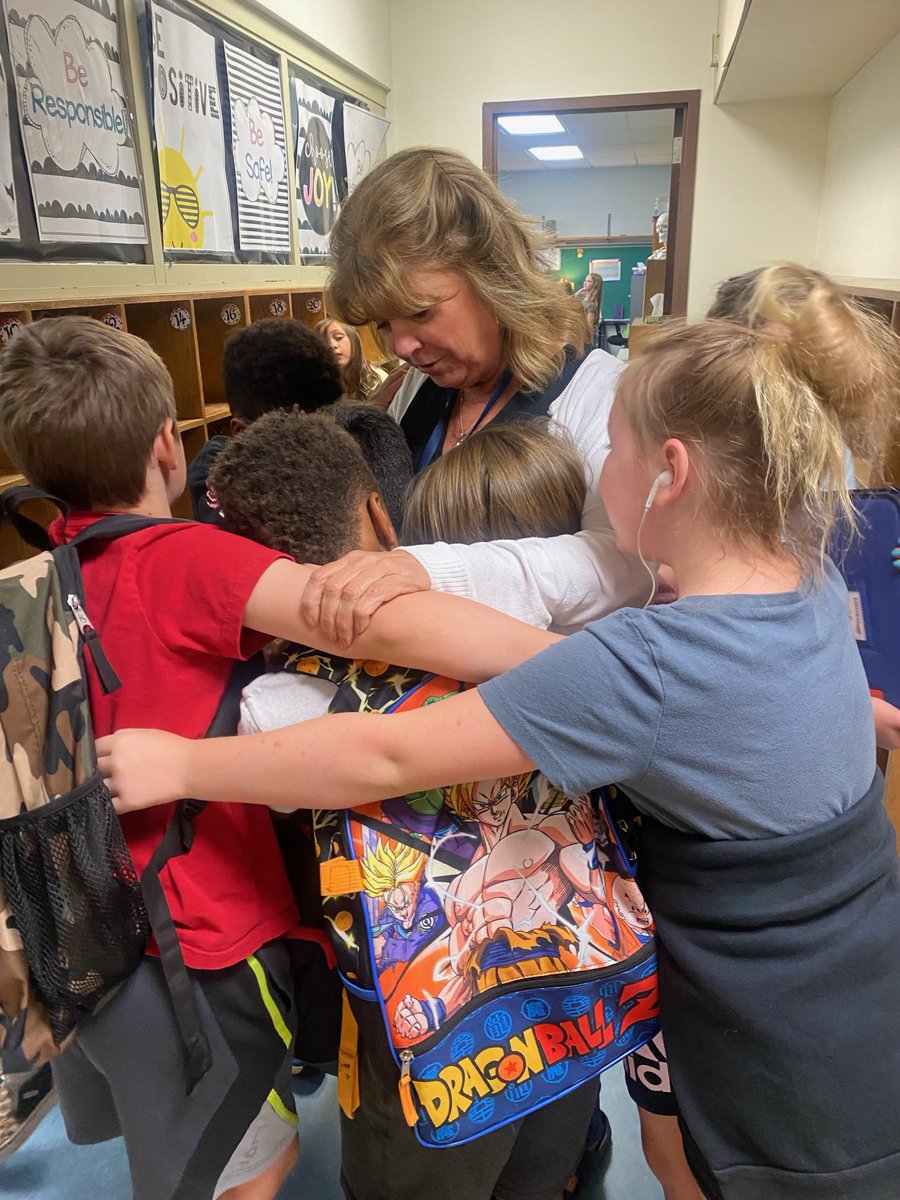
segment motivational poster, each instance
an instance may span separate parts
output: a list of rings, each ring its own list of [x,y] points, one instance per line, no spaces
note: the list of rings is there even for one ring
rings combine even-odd
[[[265,63],[225,41],[225,56],[232,121],[232,146],[237,193],[238,223],[238,239],[241,249],[251,250],[290,251],[290,219],[284,114],[278,66]]]
[[[332,127],[334,99],[295,77],[293,81],[298,110],[296,152],[297,200],[300,254],[306,257],[325,256],[328,251],[328,236],[334,224],[339,207],[334,162]]]
[[[228,187],[222,98],[218,81],[215,38],[202,27],[151,2],[153,105],[154,123],[159,161],[161,215],[163,222],[163,244],[168,250],[234,253],[234,238]]]
[[[389,126],[389,121],[356,105],[344,103],[343,108],[343,122],[348,194],[355,188],[374,166]]]
[[[116,0],[3,0],[18,101],[18,112],[41,241],[146,243],[147,236],[144,201],[121,65],[120,21]],[[0,151],[0,172],[8,169]]]
[[[19,240],[19,230],[12,162],[11,136],[6,81],[2,60],[0,60],[0,240]]]

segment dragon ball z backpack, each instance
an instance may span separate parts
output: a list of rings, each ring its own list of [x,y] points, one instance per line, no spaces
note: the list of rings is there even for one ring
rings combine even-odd
[[[345,988],[358,1000],[379,1006],[397,1067],[405,1117],[423,1144],[434,1147],[462,1144],[520,1118],[587,1082],[651,1039],[658,1030],[656,960],[652,920],[635,882],[630,842],[631,807],[615,787],[576,798],[566,796],[536,773],[395,797],[355,810],[313,813],[324,907]],[[328,711],[402,712],[439,701],[464,687],[443,678],[375,662],[352,662],[305,649],[290,648],[279,662],[281,669],[328,679],[338,688]]]

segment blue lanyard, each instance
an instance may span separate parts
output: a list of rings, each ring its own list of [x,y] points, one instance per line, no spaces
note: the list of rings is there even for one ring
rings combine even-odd
[[[428,466],[444,442],[449,427],[450,411],[452,404],[448,404],[445,414],[437,423],[428,439],[416,465],[418,471]],[[492,411],[512,379],[512,374],[507,370],[503,374],[475,423],[463,436],[467,437],[477,431]]]

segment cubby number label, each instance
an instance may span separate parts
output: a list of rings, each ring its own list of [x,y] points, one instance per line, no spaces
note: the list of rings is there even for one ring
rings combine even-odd
[[[22,328],[21,322],[16,319],[12,319],[0,325],[0,343],[5,344],[9,343],[12,339]]]
[[[113,329],[122,330],[124,326],[122,319],[115,311],[109,311],[101,317],[102,322]]]
[[[286,300],[282,298],[276,298],[271,301],[269,308],[270,314],[274,317],[279,317],[286,314],[288,306]]]
[[[306,305],[307,310],[311,313],[317,313],[321,311],[322,305],[320,298],[314,297],[307,300]]]
[[[239,324],[241,317],[241,312],[239,308],[236,304],[231,303],[223,306],[221,310],[221,318],[224,324],[231,326]]]
[[[191,324],[191,316],[189,310],[184,307],[176,307],[169,311],[169,320],[174,329],[180,331],[184,331],[190,328]]]

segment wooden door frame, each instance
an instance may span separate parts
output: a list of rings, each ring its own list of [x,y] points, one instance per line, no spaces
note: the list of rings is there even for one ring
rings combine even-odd
[[[671,223],[668,247],[671,269],[667,274],[671,281],[671,316],[682,317],[686,315],[701,91],[691,90],[552,99],[533,99],[483,103],[482,111],[483,168],[492,178],[497,179],[497,117],[506,115],[555,114],[672,108],[681,111],[683,126],[680,170],[675,173],[670,201],[670,222],[674,214],[674,232]]]

